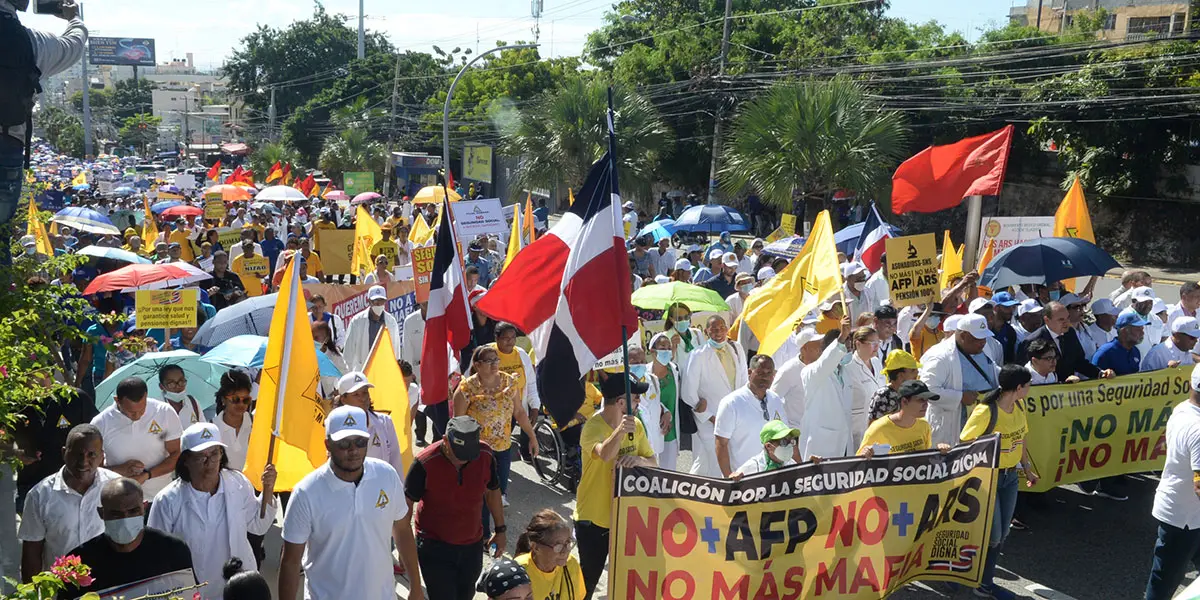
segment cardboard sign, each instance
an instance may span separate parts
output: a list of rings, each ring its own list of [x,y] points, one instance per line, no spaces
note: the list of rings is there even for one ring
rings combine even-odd
[[[430,278],[436,250],[436,246],[415,247],[412,252],[412,265],[416,287],[416,302],[419,303],[427,301],[430,289]]]
[[[1026,217],[983,217],[981,225],[981,237],[978,256],[982,256],[989,243],[995,243],[993,252],[995,256],[1019,243],[1043,237],[1053,237],[1054,221],[1054,216],[1028,216]]]
[[[781,223],[780,228],[785,231],[789,235],[795,235],[797,218],[794,214],[786,213],[781,215]]]
[[[887,239],[886,244],[889,295],[894,306],[899,307],[925,303],[937,300],[939,291],[936,236],[932,233]]]
[[[197,188],[197,184],[195,176],[187,173],[177,173],[174,177],[174,185],[182,190],[189,190]]]
[[[471,240],[483,234],[493,234],[506,235],[510,233],[510,226],[504,215],[504,211],[499,199],[494,198],[469,201],[461,201],[454,204],[452,210],[459,240]]]
[[[321,229],[319,238],[319,244],[316,250],[320,256],[325,275],[344,275],[353,273],[350,259],[355,237],[355,231],[351,229]]]
[[[136,323],[139,329],[157,329],[192,328],[197,327],[197,311],[198,289],[183,289],[181,290],[137,290],[135,296]]]
[[[770,233],[765,239],[767,243],[771,243],[790,236],[781,228],[777,228]]]
[[[226,207],[223,201],[219,199],[211,199],[205,201],[204,210],[204,219],[209,220],[222,220],[226,215]]]
[[[113,185],[111,181],[97,181],[98,187],[98,192],[102,195],[110,195],[113,189]]]

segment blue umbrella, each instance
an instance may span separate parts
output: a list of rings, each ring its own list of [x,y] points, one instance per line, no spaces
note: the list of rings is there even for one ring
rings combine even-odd
[[[858,245],[865,223],[858,223],[845,227],[834,234],[834,239],[837,250],[848,255],[853,255]],[[901,230],[897,227],[888,224],[887,226],[892,236],[897,237],[901,235]]]
[[[115,371],[95,388],[95,401],[97,409],[102,410],[112,403],[118,383],[127,378],[136,377],[146,382],[150,390],[150,397],[160,397],[158,382],[158,373],[161,368],[170,365],[176,365],[183,369],[187,380],[187,393],[194,397],[202,410],[215,405],[215,397],[221,375],[229,371],[229,367],[203,361],[200,355],[183,349],[166,352],[148,353],[123,366]]]
[[[172,193],[181,193],[181,190],[177,186],[173,185],[166,185],[158,188],[160,191]]]
[[[158,214],[172,207],[182,205],[183,202],[176,200],[167,200],[158,202],[151,205],[151,213]]]
[[[1121,265],[1106,252],[1091,242],[1076,238],[1047,237],[1031,240],[1011,247],[993,258],[980,278],[979,284],[995,289],[1021,284],[1045,284],[1077,277],[1100,276]]]
[[[62,225],[91,233],[103,235],[120,235],[120,230],[114,226],[109,218],[94,210],[82,207],[67,207],[56,213],[52,220]]]
[[[747,231],[748,226],[744,218],[738,211],[723,205],[707,204],[687,208],[674,223],[675,231],[704,232]]]
[[[130,195],[136,192],[135,188],[124,186],[123,187],[119,187],[113,190],[113,194],[118,195]]]
[[[671,219],[662,219],[664,220],[655,221],[646,226],[638,232],[637,237],[652,236],[655,243],[663,239],[669,239],[674,233],[675,229],[674,225],[675,221]]]
[[[150,181],[145,179],[141,179],[134,182],[134,187],[144,190],[148,190],[152,185]]]
[[[151,260],[140,256],[133,252],[124,249],[90,245],[77,251],[77,254],[102,258],[106,258],[129,263],[142,264],[152,264]]]
[[[72,186],[73,191],[82,191],[90,189],[90,185],[85,183],[86,184],[80,184]]]
[[[234,367],[261,368],[264,363],[268,337],[253,335],[239,335],[225,341],[205,354],[201,359],[205,361]],[[337,377],[342,374],[327,356],[316,347],[319,372],[321,376]]]
[[[806,242],[806,238],[799,236],[789,236],[775,241],[765,246],[763,250],[764,254],[785,258],[791,260],[796,258]]]

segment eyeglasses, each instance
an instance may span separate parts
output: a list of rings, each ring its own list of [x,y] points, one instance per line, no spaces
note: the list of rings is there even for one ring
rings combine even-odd
[[[1057,354],[1052,354],[1048,355],[1037,357],[1034,357],[1040,360],[1056,362],[1058,361],[1059,357]]]
[[[772,420],[769,414],[766,399],[760,401],[762,412],[763,419],[766,421]]]
[[[346,451],[352,448],[363,449],[367,448],[368,444],[368,441],[365,437],[355,436],[356,437],[343,439],[335,442],[335,446],[340,450]]]
[[[540,542],[536,542],[537,544],[558,554],[564,554],[570,552],[575,546],[577,542],[573,539],[568,539],[568,540],[555,544],[551,545]]]
[[[250,397],[232,396],[225,400],[225,404],[241,405],[243,404],[248,405],[252,401]]]
[[[201,464],[207,464],[215,460],[219,461],[222,454],[221,449],[217,448],[211,451],[201,452],[197,452],[193,454],[193,460]]]
[[[187,378],[182,378],[180,379],[169,379],[162,382],[164,386],[186,386],[187,382]]]
[[[492,359],[482,359],[478,362],[485,364],[494,365],[500,365],[500,358],[494,358]]]

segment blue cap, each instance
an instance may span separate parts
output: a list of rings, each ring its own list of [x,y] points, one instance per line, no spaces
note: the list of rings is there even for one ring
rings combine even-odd
[[[1006,291],[1002,291],[993,295],[991,299],[997,305],[1006,307],[1010,307],[1018,305],[1019,301],[1015,300],[1011,293]]]
[[[1151,323],[1130,307],[1120,312],[1115,325],[1117,329],[1130,326],[1145,326]]]

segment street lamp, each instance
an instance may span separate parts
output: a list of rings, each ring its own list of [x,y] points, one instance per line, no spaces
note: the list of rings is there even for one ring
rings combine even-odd
[[[477,55],[463,66],[451,83],[444,105],[443,116],[443,167],[447,176],[445,180],[448,185],[449,180],[450,166],[449,115],[451,102],[455,88],[460,79],[471,65],[488,55],[500,51],[512,49],[535,48],[540,44],[521,44],[501,46],[490,49]]]

